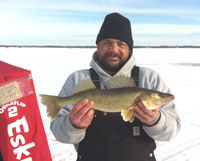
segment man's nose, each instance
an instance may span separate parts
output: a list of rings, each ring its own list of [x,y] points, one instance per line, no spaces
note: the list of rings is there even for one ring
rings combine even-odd
[[[118,44],[115,42],[114,41],[111,45],[110,50],[113,52],[118,52],[119,48]]]

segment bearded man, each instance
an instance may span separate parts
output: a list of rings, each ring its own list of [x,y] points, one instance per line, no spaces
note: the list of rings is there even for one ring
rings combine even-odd
[[[156,148],[156,141],[169,141],[177,135],[180,129],[180,119],[177,113],[175,104],[173,101],[159,107],[154,110],[147,110],[142,102],[138,101],[137,105],[133,109],[133,113],[136,119],[133,123],[123,121],[121,117],[120,113],[105,113],[93,110],[94,102],[86,98],[73,105],[68,105],[62,108],[56,118],[51,123],[51,130],[57,140],[63,143],[74,144],[77,154],[77,161],[155,161],[154,151]],[[94,81],[97,88],[104,89],[104,83],[108,81],[110,78],[123,75],[127,77],[133,78],[138,86],[144,88],[151,89],[167,93],[170,93],[170,90],[158,74],[158,73],[150,69],[136,66],[136,62],[133,53],[133,41],[130,21],[125,17],[117,13],[112,13],[106,16],[100,30],[96,40],[97,50],[94,54],[90,63],[91,69],[80,70],[72,73],[67,79],[58,96],[64,97],[72,95],[72,89],[84,79],[90,78]]]

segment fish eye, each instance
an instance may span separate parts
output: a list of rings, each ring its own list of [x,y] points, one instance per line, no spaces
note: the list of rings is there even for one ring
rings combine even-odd
[[[169,96],[164,93],[160,93],[160,98],[165,98],[167,96]]]

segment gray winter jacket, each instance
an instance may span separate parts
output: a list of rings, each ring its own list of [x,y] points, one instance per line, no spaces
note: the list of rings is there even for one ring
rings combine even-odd
[[[180,121],[174,101],[172,101],[160,107],[161,114],[161,118],[158,124],[151,127],[143,126],[143,128],[147,134],[155,140],[160,141],[169,141],[177,135],[179,131],[181,126]],[[76,148],[80,141],[81,142],[85,135],[86,129],[78,129],[74,127],[71,123],[69,119],[69,112],[73,107],[73,105],[68,105],[62,108],[56,118],[51,123],[50,127],[52,132],[57,140],[64,143],[74,144]],[[139,72],[139,87],[151,89],[163,92],[171,93],[170,89],[169,89],[165,83],[158,74],[154,71],[148,68],[140,67]],[[72,94],[72,89],[84,79],[91,77],[88,69],[84,70],[76,71],[69,76],[61,90],[59,96],[63,97],[68,96]],[[103,84],[111,78],[111,76],[102,70],[102,68],[98,65],[98,61],[96,58],[96,53],[94,53],[93,58],[90,64],[91,68],[92,68],[98,73],[102,88],[103,88]],[[131,75],[131,70],[136,63],[135,59],[133,53],[128,61],[115,76],[124,75],[130,77]]]

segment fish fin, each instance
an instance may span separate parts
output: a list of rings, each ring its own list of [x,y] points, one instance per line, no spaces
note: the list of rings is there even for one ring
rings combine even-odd
[[[92,80],[88,78],[83,80],[79,83],[79,84],[74,87],[72,91],[72,94],[74,94],[84,91],[91,89],[95,89],[96,87],[92,81],[90,81]]]
[[[118,88],[129,87],[135,87],[136,85],[133,79],[130,78],[123,75],[119,76],[117,76],[113,77],[107,81],[104,85],[106,89]]]
[[[48,116],[52,119],[50,120],[54,120],[59,111],[60,111],[61,107],[57,102],[58,102],[59,97],[57,96],[46,95],[40,94],[42,104],[43,104],[47,107],[46,112],[47,112],[47,116]]]
[[[124,121],[127,122],[128,121],[132,123],[134,121],[133,108],[129,108],[131,109],[124,109],[121,111],[121,115]]]

